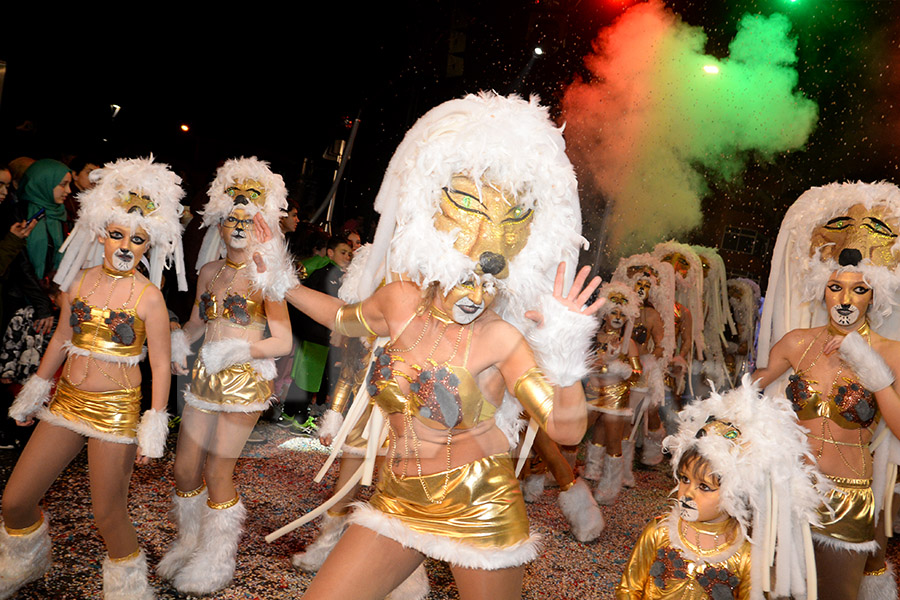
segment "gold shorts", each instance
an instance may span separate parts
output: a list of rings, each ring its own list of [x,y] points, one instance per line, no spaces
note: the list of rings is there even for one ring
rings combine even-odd
[[[127,389],[99,392],[85,391],[74,386],[63,377],[58,382],[54,396],[49,406],[40,413],[40,418],[53,424],[67,428],[83,435],[120,443],[135,443],[141,408],[141,387]]]
[[[382,471],[375,493],[370,500],[368,510],[355,510],[353,521],[438,560],[445,560],[464,567],[494,569],[521,565],[535,558],[538,551],[538,537],[531,536],[523,497],[508,453],[483,458],[451,470],[421,477],[396,478]],[[423,485],[433,499],[440,499],[435,504],[426,496]]]
[[[856,544],[870,542],[875,539],[875,517],[874,498],[871,479],[857,479],[827,476],[836,486],[829,494],[825,503],[817,509],[822,526],[812,528],[813,532],[842,542]],[[834,517],[829,510],[829,506],[834,512]]]
[[[623,381],[618,383],[592,388],[588,390],[588,408],[602,412],[625,416],[629,416],[634,413],[630,405],[630,391],[631,387],[628,381]]]
[[[192,376],[192,381],[185,393],[185,401],[196,409],[214,412],[253,412],[265,410],[269,405],[273,392],[272,382],[259,375],[249,363],[234,365],[212,375],[208,374],[202,361],[198,359],[195,363]]]

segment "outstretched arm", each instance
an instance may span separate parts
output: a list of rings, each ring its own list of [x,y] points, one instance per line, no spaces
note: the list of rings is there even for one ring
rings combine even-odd
[[[793,366],[790,361],[789,351],[791,347],[791,342],[795,337],[791,331],[773,346],[770,352],[769,359],[767,367],[755,371],[751,376],[752,380],[758,384],[762,390],[774,382]]]

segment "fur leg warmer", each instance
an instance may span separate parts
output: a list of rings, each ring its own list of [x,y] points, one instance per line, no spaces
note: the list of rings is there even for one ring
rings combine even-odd
[[[413,573],[387,596],[386,600],[424,600],[430,591],[430,587],[424,561]]]
[[[332,516],[327,513],[322,518],[322,522],[318,536],[304,551],[293,555],[291,561],[292,565],[299,570],[307,572],[315,572],[324,564],[325,560],[342,536],[348,525],[349,513],[338,516]]]
[[[41,525],[33,532],[22,535],[11,535],[4,526],[0,523],[0,599],[5,600],[14,596],[16,592],[23,586],[42,577],[49,570],[51,563],[51,548],[46,515],[43,515]]]
[[[141,549],[137,555],[121,559],[112,559],[108,556],[103,559],[103,600],[154,600],[156,596],[147,579],[147,560],[144,552]]]
[[[573,536],[580,542],[589,542],[599,537],[605,527],[605,520],[601,510],[593,498],[590,489],[583,479],[578,478],[569,489],[559,494],[559,504],[564,516],[570,524]]]
[[[624,488],[630,488],[635,486],[635,482],[633,468],[635,445],[634,441],[630,440],[622,440],[622,445],[624,464],[622,484]]]
[[[159,458],[163,456],[165,449],[165,444],[168,433],[169,414],[164,410],[163,411],[151,409],[144,412],[137,431],[138,445],[142,454],[150,458]]]
[[[178,531],[177,537],[157,566],[156,571],[159,576],[167,580],[172,580],[185,565],[198,547],[203,516],[207,506],[208,491],[204,488],[200,493],[194,496],[186,497],[180,496],[176,493],[173,498],[173,504],[169,517],[175,522]]]
[[[891,369],[881,356],[856,332],[846,335],[839,348],[840,357],[846,362],[857,376],[864,387],[873,392],[879,391],[893,384],[895,376]]]
[[[545,482],[545,473],[531,474],[523,480],[521,487],[525,502],[532,503],[539,501],[544,492]]]
[[[598,504],[603,505],[608,505],[613,504],[621,491],[625,459],[624,456],[614,457],[607,455],[605,462],[602,479],[599,480],[593,495]]]
[[[16,421],[25,422],[29,420],[50,401],[50,393],[52,386],[52,380],[44,379],[34,374],[26,381],[9,410],[9,416]]]
[[[593,481],[597,481],[602,477],[604,462],[606,455],[606,450],[604,446],[600,446],[588,441],[586,451],[586,460],[583,473],[583,478]]]
[[[650,431],[645,435],[641,459],[641,463],[648,466],[654,466],[660,464],[663,459],[661,443],[665,436],[665,429],[661,426],[659,429]]]
[[[176,575],[173,581],[174,587],[181,592],[199,595],[209,595],[227,586],[233,578],[239,541],[246,516],[246,508],[240,500],[235,505],[222,509],[214,509],[207,506],[203,520],[197,550],[188,562]]]
[[[545,319],[541,327],[532,327],[527,333],[527,339],[535,355],[538,364],[552,383],[564,387],[580,381],[590,373],[591,348],[598,325],[596,318],[568,310],[551,296],[543,296],[539,310]]]
[[[859,591],[858,600],[896,600],[899,596],[892,563],[886,561],[886,571],[879,575],[864,575]]]

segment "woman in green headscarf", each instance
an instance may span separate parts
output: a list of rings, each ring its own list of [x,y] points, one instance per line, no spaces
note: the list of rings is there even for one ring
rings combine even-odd
[[[58,251],[64,240],[63,228],[67,215],[63,203],[68,192],[72,176],[68,167],[61,162],[51,159],[41,159],[32,164],[25,173],[19,185],[20,197],[27,202],[26,215],[29,219],[43,208],[46,215],[38,224],[27,239],[26,248],[28,257],[38,277],[43,278],[48,272],[57,268],[62,256]]]

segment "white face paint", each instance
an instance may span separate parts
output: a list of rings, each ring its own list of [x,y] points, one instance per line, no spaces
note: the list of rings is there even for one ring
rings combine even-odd
[[[253,225],[252,219],[246,210],[242,208],[236,208],[232,212],[221,225],[220,233],[223,239],[229,247],[239,250],[247,247],[250,242],[250,232]]]
[[[838,325],[846,327],[852,326],[859,320],[860,314],[859,310],[854,305],[836,305],[831,308],[830,315],[833,321]]]
[[[128,272],[133,270],[146,251],[149,239],[146,231],[140,228],[133,232],[127,227],[116,224],[110,224],[107,228],[106,236],[100,239],[104,246],[104,256],[107,266],[117,271]]]
[[[679,508],[679,515],[684,521],[695,522],[699,519],[699,511],[696,500],[682,496],[677,499],[677,504]]]
[[[496,293],[486,291],[481,283],[468,283],[455,286],[443,299],[444,309],[448,309],[454,322],[463,325],[467,325],[483,314],[493,301]]]
[[[872,289],[868,286],[860,273],[854,272],[834,273],[826,285],[825,296],[825,304],[832,322],[837,326],[847,328],[856,326],[865,315],[872,300]]]
[[[613,328],[618,330],[622,328],[625,324],[626,320],[623,312],[619,309],[613,309],[609,314],[609,325]]]

